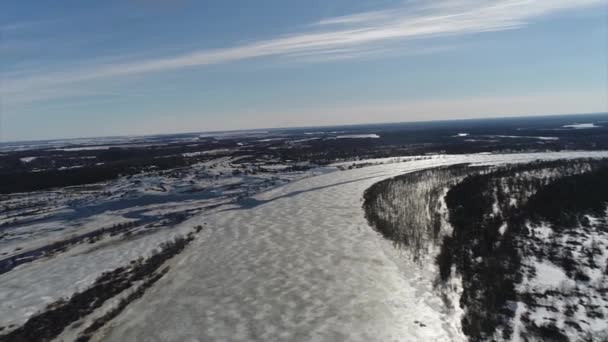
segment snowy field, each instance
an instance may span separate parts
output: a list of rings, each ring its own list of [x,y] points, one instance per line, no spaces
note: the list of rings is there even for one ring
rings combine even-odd
[[[557,230],[546,224],[530,227],[532,235],[538,237],[542,242],[530,242],[534,249],[548,251],[551,244],[557,244],[563,252],[570,251],[579,275],[575,277],[576,281],[567,275],[563,265],[556,265],[545,257],[530,255],[523,259],[524,264],[529,271],[525,274],[524,279],[517,289],[521,293],[531,293],[544,294],[537,299],[537,304],[532,307],[518,301],[513,324],[515,341],[521,341],[520,334],[525,337],[527,332],[523,321],[532,322],[538,326],[549,324],[559,328],[571,341],[575,341],[586,331],[591,339],[601,341],[608,339],[608,321],[604,314],[608,311],[608,297],[606,293],[608,286],[608,232],[601,228],[596,218],[589,217],[590,223],[588,227],[578,226],[572,229]],[[603,217],[608,217],[608,210]]]
[[[295,180],[330,171],[325,168],[302,171],[284,171],[278,174],[275,169],[282,170],[284,166],[268,160],[259,165],[241,164],[238,157],[218,157],[183,170],[144,173],[95,185],[8,195],[1,204],[7,210],[0,213],[0,267],[12,262],[23,263],[13,268],[0,268],[0,327],[14,327],[23,324],[29,317],[61,298],[68,298],[74,293],[88,288],[102,272],[112,270],[139,258],[148,256],[163,242],[190,231],[198,220],[191,220],[193,216],[210,208],[233,203],[242,197]],[[132,224],[130,228],[92,238],[92,234],[124,224]],[[48,246],[70,240],[79,241],[52,252]]]
[[[608,157],[608,152],[564,152],[558,153],[443,155],[425,159],[383,164],[324,174],[294,182],[259,194],[250,199],[216,208],[192,218],[187,224],[205,224],[203,235],[171,262],[171,270],[140,299],[132,304],[96,337],[114,341],[136,340],[149,341],[229,341],[308,340],[314,341],[339,340],[457,341],[465,339],[459,327],[458,312],[451,312],[443,307],[441,300],[430,289],[432,272],[399,258],[399,252],[368,226],[361,208],[363,192],[374,183],[390,177],[420,169],[466,162],[484,164],[518,163],[541,159]]]

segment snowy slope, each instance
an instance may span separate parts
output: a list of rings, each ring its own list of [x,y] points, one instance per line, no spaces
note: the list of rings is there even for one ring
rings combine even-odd
[[[459,329],[459,320],[441,306],[439,299],[428,290],[429,272],[420,272],[416,265],[404,265],[396,256],[392,246],[370,228],[364,218],[361,204],[363,191],[375,182],[406,172],[435,166],[466,162],[490,164],[577,157],[608,157],[605,151],[496,155],[438,156],[429,159],[373,166],[326,174],[306,179],[260,194],[243,204],[242,208],[235,207],[200,216],[200,223],[206,223],[206,234],[175,259],[168,274],[113,321],[100,338],[112,341],[193,341],[348,340],[451,341],[465,339]]]

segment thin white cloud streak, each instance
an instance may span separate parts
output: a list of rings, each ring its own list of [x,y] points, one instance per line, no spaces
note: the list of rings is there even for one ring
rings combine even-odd
[[[382,11],[367,12],[322,20],[316,24],[321,29],[219,49],[201,50],[177,56],[100,65],[73,71],[64,71],[18,78],[4,78],[0,86],[0,93],[4,95],[6,102],[26,102],[31,98],[27,95],[36,91],[62,85],[142,74],[167,71],[272,56],[306,55],[310,56],[316,54],[330,60],[344,54],[346,58],[350,56],[367,55],[370,48],[404,48],[403,42],[412,39],[516,29],[524,26],[533,19],[558,11],[599,4],[603,0],[502,0],[489,2],[485,0],[445,0],[425,5],[417,1],[413,5]],[[322,30],[329,25],[329,30]]]
[[[345,25],[346,24],[369,23],[373,21],[385,20],[390,18],[391,16],[395,14],[395,10],[381,10],[379,11],[374,11],[359,13],[355,14],[324,19],[318,22],[313,24],[313,26]]]
[[[463,45],[438,45],[440,46],[419,47],[415,49],[382,47],[382,46],[369,47],[366,49],[340,49],[325,51],[317,51],[297,53],[285,55],[290,61],[294,61],[308,63],[322,63],[341,60],[350,60],[355,59],[358,61],[364,61],[380,57],[412,56],[433,54],[455,49]]]

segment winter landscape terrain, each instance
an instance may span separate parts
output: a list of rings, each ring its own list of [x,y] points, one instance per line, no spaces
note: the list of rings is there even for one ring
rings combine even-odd
[[[608,335],[608,115],[593,115],[300,129],[10,143],[0,145],[0,341],[483,341],[605,341]]]

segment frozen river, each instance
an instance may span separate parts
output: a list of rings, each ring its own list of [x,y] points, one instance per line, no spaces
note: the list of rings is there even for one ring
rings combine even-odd
[[[380,165],[330,173],[301,180],[260,194],[240,207],[224,208],[197,218],[208,228],[187,250],[172,261],[169,273],[148,290],[142,299],[133,303],[98,336],[111,341],[304,341],[407,341],[411,340],[444,341],[464,340],[457,312],[447,310],[431,289],[432,279],[418,267],[404,268],[391,245],[368,226],[361,208],[363,192],[374,183],[390,177],[420,169],[465,162],[495,164],[578,157],[608,157],[608,152],[565,152],[497,155],[436,156],[430,159]]]

